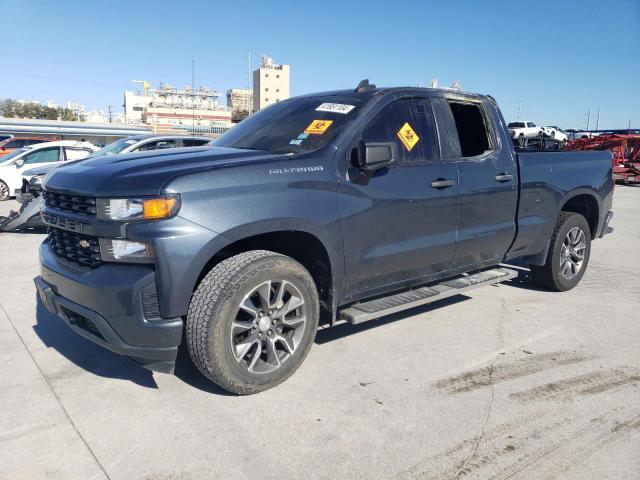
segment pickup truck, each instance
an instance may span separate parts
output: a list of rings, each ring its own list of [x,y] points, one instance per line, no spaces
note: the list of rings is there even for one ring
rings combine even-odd
[[[542,137],[545,133],[543,128],[536,126],[534,122],[528,121],[522,122],[513,122],[508,124],[508,129],[512,139],[520,141],[522,143],[524,139]]]
[[[514,277],[516,270],[501,264],[517,259],[530,266],[533,279],[550,290],[564,291],[575,287],[586,271],[592,241],[609,232],[613,189],[611,157],[607,152],[516,152],[504,120],[493,97],[446,90],[417,88],[377,88],[364,80],[356,89],[293,97],[257,112],[215,140],[212,146],[100,157],[56,168],[44,179],[43,216],[50,232],[40,248],[41,274],[35,281],[41,303],[79,334],[154,371],[172,373],[179,346],[184,343],[194,364],[207,378],[237,395],[255,393],[280,384],[298,368],[311,348],[319,324],[358,323]]]

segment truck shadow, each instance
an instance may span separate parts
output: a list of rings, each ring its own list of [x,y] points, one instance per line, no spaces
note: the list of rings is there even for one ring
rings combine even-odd
[[[410,317],[427,313],[433,310],[452,305],[471,299],[472,298],[461,294],[455,296],[443,299],[435,302],[399,312],[376,319],[353,325],[349,323],[341,323],[332,327],[326,326],[321,327],[316,334],[315,343],[320,345],[374,328],[397,321],[407,319]]]
[[[145,369],[133,361],[124,357],[119,356],[87,340],[75,333],[62,321],[46,310],[41,304],[38,295],[36,295],[37,306],[36,311],[37,324],[33,326],[35,332],[47,347],[55,349],[67,359],[85,370],[101,377],[126,380],[147,388],[158,388],[151,371]]]
[[[536,284],[533,280],[529,267],[525,264],[516,261],[511,263],[505,264],[506,267],[514,269],[518,271],[518,276],[501,283],[504,285],[516,288],[533,291],[549,292],[546,289]]]
[[[227,391],[218,386],[204,376],[196,367],[189,356],[188,350],[186,345],[186,341],[183,333],[183,339],[178,349],[178,354],[176,360],[174,375],[183,382],[192,387],[208,393],[224,396],[237,396],[237,395]]]

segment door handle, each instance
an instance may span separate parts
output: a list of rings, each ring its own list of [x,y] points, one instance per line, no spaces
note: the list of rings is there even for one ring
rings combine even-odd
[[[438,189],[442,189],[451,187],[455,185],[455,181],[453,180],[442,179],[438,179],[436,180],[431,182],[430,184],[432,188]]]
[[[514,175],[503,173],[500,174],[495,176],[495,180],[500,183],[508,182],[512,180]]]

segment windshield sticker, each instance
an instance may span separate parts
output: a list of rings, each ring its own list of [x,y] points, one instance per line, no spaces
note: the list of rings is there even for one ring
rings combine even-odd
[[[303,142],[302,141],[301,139],[294,139],[290,141],[289,144],[294,145],[299,145]]]
[[[397,133],[398,137],[408,151],[411,151],[418,142],[420,138],[415,132],[409,123],[405,122],[401,129]]]
[[[308,138],[308,134],[306,133],[303,133],[299,134],[297,138],[300,139],[304,139]]]
[[[303,132],[310,135],[323,135],[333,122],[332,120],[313,120],[309,126]]]
[[[355,108],[355,106],[346,104],[330,103],[324,103],[316,108],[316,111],[330,112],[343,114],[347,114]]]

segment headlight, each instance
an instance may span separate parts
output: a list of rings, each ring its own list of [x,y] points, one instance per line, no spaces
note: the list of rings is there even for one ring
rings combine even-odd
[[[99,238],[100,253],[103,261],[110,262],[141,263],[149,263],[153,261],[153,251],[151,245],[127,240]]]
[[[180,204],[178,195],[168,195],[160,197],[134,198],[100,199],[99,197],[96,202],[97,208],[97,215],[99,219],[113,221],[130,221],[153,220],[169,218],[175,215],[179,209]]]
[[[32,185],[41,185],[45,175],[43,173],[42,175],[38,175],[31,178],[29,182]]]

